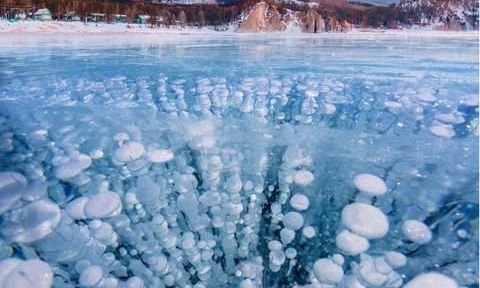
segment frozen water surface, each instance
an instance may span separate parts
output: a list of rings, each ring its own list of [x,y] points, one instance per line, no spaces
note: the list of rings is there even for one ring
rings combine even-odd
[[[0,287],[86,287],[346,287],[478,287],[478,41],[475,34],[389,34],[329,34],[316,37],[267,35],[179,36],[132,36],[115,38],[106,36],[46,36],[41,38],[1,36],[0,54]]]

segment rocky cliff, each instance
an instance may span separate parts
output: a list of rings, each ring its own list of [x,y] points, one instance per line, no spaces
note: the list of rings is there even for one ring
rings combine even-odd
[[[264,2],[259,2],[254,6],[252,10],[242,17],[237,30],[239,32],[267,32],[282,31],[286,30],[288,24],[291,19],[287,19],[286,15],[281,15],[275,7],[268,4]]]
[[[338,19],[334,17],[327,17],[325,18],[313,9],[307,9],[304,11],[294,11],[287,9],[280,9],[275,5],[264,2],[259,2],[248,12],[242,16],[238,27],[237,32],[278,32],[286,30],[289,27],[298,27],[302,32],[309,33],[318,33],[330,31],[345,31],[353,28],[353,25],[347,21]]]

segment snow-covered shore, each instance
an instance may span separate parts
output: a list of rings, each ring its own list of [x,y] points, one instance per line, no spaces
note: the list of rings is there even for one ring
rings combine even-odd
[[[11,22],[0,19],[0,35],[11,34],[11,35],[24,34],[31,34],[38,35],[38,33],[53,34],[68,34],[72,33],[81,34],[110,34],[114,33],[123,34],[127,33],[144,34],[192,34],[219,33],[228,34],[235,31],[237,27],[233,22],[231,26],[219,31],[212,27],[206,26],[201,28],[189,26],[183,27],[178,26],[162,27],[151,27],[147,24],[126,24],[118,23],[114,24],[54,21],[23,21]],[[430,34],[445,35],[477,35],[479,31],[446,31],[436,30],[432,28],[411,28],[413,29],[395,30],[371,29],[352,29],[347,32],[342,32],[339,34],[350,33],[369,33],[382,34],[401,33],[421,35],[426,33]],[[283,32],[268,32],[268,34],[296,34],[301,33],[299,29],[290,29]]]
[[[400,38],[409,37],[439,37],[463,39],[478,39],[478,31],[442,31],[424,28],[420,29],[391,30],[373,29],[353,29],[346,32],[333,32],[312,34],[308,33],[303,33],[296,29],[279,32],[236,33],[236,25],[231,25],[228,29],[221,31],[216,30],[212,27],[180,27],[176,26],[168,27],[156,27],[152,28],[148,25],[128,24],[100,24],[77,22],[49,21],[45,22],[33,21],[20,21],[12,23],[4,20],[0,20],[0,47],[60,46],[69,45],[105,46],[172,43],[203,41],[209,39],[229,37],[244,38],[300,38],[343,38],[376,39],[380,37],[396,37]]]
[[[11,22],[4,20],[0,20],[0,34],[16,34],[20,33],[25,34],[48,33],[62,34],[79,33],[97,34],[108,33],[108,34],[115,33],[123,34],[128,33],[156,34],[160,33],[164,34],[179,33],[194,33],[217,32],[212,28],[208,27],[204,28],[188,27],[182,27],[160,28],[158,27],[152,28],[147,24],[143,25],[137,24],[123,24],[119,23],[115,24],[75,22],[55,21],[23,21]]]

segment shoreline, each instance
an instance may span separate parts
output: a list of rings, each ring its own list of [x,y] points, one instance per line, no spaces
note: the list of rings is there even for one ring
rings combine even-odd
[[[296,31],[264,32],[235,32],[236,26],[233,24],[223,31],[218,31],[211,27],[204,27],[200,28],[194,27],[157,27],[151,28],[146,25],[132,24],[129,29],[126,24],[104,24],[96,25],[91,23],[52,21],[45,22],[27,21],[12,23],[5,20],[0,20],[0,47],[16,47],[21,46],[25,47],[38,45],[43,46],[75,45],[90,46],[128,45],[147,44],[169,44],[193,41],[203,41],[207,39],[236,38],[240,39],[261,38],[265,39],[316,38],[350,38],[355,39],[385,37],[413,37],[417,38],[428,37],[438,37],[462,39],[469,39],[473,38],[478,42],[478,31],[447,31],[424,28],[398,29],[354,29],[343,32],[326,32],[313,34]]]
[[[105,23],[98,24],[94,23],[59,21],[55,20],[49,21],[34,21],[22,20],[15,22],[9,22],[8,20],[0,19],[0,35],[13,34],[35,34],[39,33],[52,34],[75,33],[82,34],[116,34],[130,33],[137,34],[158,34],[158,33],[171,34],[219,33],[250,34],[326,34],[373,33],[379,34],[398,33],[436,33],[443,34],[447,33],[460,34],[478,34],[480,30],[464,30],[460,31],[435,29],[435,27],[416,27],[395,29],[379,28],[355,28],[340,32],[304,33],[298,29],[270,32],[236,32],[237,25],[233,23],[228,26],[223,26],[225,30],[216,30],[214,26],[205,26],[201,27],[189,26],[184,26],[152,27],[148,24]]]

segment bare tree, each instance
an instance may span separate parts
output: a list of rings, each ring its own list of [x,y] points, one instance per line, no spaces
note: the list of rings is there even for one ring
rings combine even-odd
[[[187,18],[185,12],[182,10],[181,10],[178,15],[178,21],[181,26],[185,26],[187,23]]]
[[[204,26],[206,25],[206,21],[205,16],[203,10],[200,10],[198,13],[198,22],[200,26]]]

